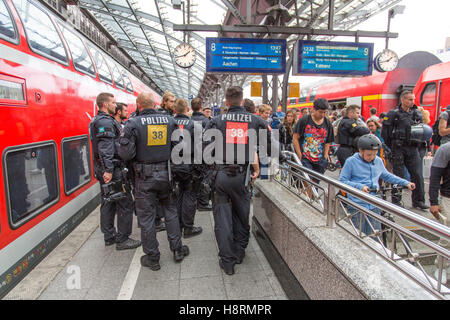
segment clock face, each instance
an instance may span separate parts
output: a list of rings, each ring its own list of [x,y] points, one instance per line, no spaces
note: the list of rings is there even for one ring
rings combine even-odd
[[[179,45],[174,49],[174,55],[176,64],[181,67],[184,68],[188,68],[192,66],[195,62],[196,60],[196,56],[195,49],[190,45],[186,43],[183,43]]]
[[[375,67],[378,71],[383,72],[387,72],[392,71],[397,67],[399,60],[398,56],[397,55],[394,51],[387,49],[385,49],[385,50],[376,56],[375,61]]]

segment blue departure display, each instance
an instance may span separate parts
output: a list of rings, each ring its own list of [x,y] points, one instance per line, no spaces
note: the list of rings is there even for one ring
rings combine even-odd
[[[206,38],[206,72],[213,72],[242,73],[257,73],[280,74],[285,72],[286,64],[286,40],[272,39],[250,39],[228,38]]]
[[[373,43],[355,43],[339,42],[309,41],[299,41],[296,48],[293,69],[293,74],[298,75],[311,75],[352,76],[366,76],[372,74],[373,56]]]

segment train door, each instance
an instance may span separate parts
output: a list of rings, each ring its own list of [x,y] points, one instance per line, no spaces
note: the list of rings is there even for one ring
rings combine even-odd
[[[430,125],[433,125],[435,120],[439,115],[440,113],[437,107],[441,81],[433,81],[422,84],[422,88],[418,91],[419,99],[419,105],[423,107],[424,109],[429,111],[430,115]]]
[[[441,80],[439,91],[439,95],[438,104],[439,107],[437,111],[437,116],[439,117],[441,113],[445,111],[446,107],[450,105],[450,78],[445,79]]]

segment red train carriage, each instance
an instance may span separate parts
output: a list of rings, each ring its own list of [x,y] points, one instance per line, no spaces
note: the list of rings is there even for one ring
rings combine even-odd
[[[354,104],[362,106],[362,115],[367,119],[370,115],[369,110],[376,107],[378,116],[382,112],[387,112],[399,104],[399,95],[402,90],[407,88],[412,89],[425,69],[430,66],[441,62],[438,58],[431,54],[426,52],[412,52],[401,58],[399,62],[398,68],[391,72],[381,73],[375,71],[373,75],[359,78],[348,78],[321,85],[311,88],[305,88],[298,104],[288,104],[288,108],[293,108],[312,107],[315,98],[326,98],[332,105],[345,104],[343,105]]]
[[[96,111],[95,100],[99,92],[112,92],[117,100],[129,104],[131,113],[135,108],[135,99],[139,92],[152,91],[156,102],[160,103],[160,96],[128,72],[107,54],[80,34],[68,24],[52,14],[37,2],[30,0],[0,0],[0,112],[2,119],[0,130],[0,149],[2,156],[2,174],[4,183],[0,185],[0,298],[4,295],[79,223],[99,202],[99,187],[92,175],[90,142],[88,135],[88,123]]]
[[[438,64],[429,67],[423,72],[416,85],[414,91],[416,98],[416,104],[421,106],[430,112],[431,125],[438,119],[441,113],[445,111],[446,107],[450,104],[450,62]]]

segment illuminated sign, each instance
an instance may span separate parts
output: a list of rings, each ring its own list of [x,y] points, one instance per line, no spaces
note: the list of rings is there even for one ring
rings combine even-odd
[[[222,72],[227,73],[280,74],[285,73],[286,67],[286,40],[278,39],[254,39],[232,38],[206,38],[206,72]]]
[[[325,41],[298,41],[295,47],[293,66],[293,75],[311,75],[334,76],[366,76],[372,74],[373,58],[373,43],[367,43],[330,42]]]

